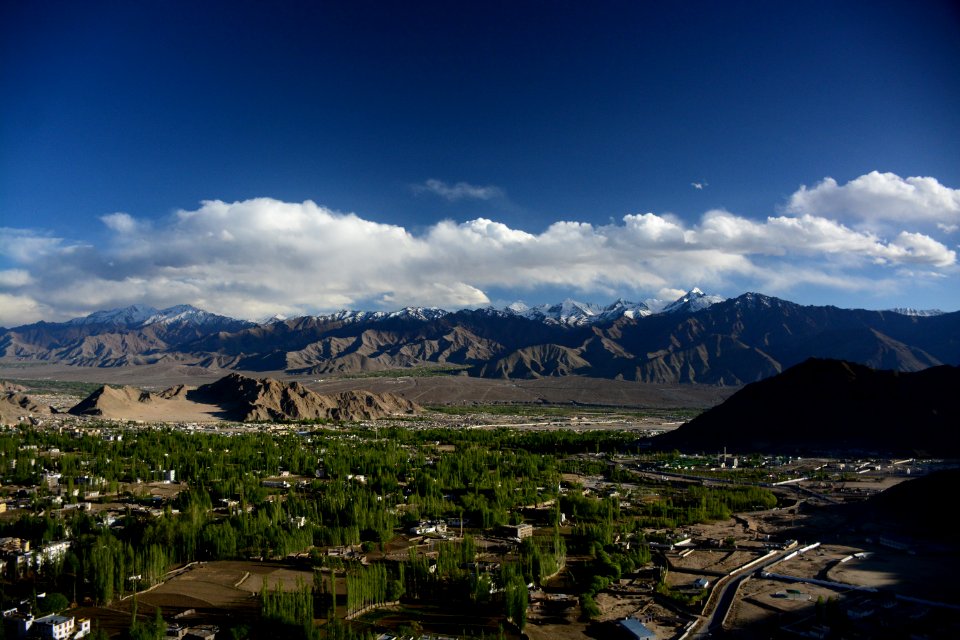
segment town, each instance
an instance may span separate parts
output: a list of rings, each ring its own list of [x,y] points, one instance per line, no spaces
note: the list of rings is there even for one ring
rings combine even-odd
[[[950,463],[927,459],[797,458],[721,451],[699,455],[649,451],[649,436],[675,427],[677,415],[616,410],[483,410],[430,411],[421,416],[338,425],[207,423],[143,424],[54,414],[7,428],[0,436],[0,552],[5,563],[3,599],[5,637],[259,638],[282,627],[285,637],[369,638],[560,637],[688,638],[725,633],[746,637],[832,637],[840,633],[870,637],[881,628],[927,629],[932,638],[950,628],[958,594],[937,568],[952,550],[881,525],[855,526],[832,510],[861,504],[908,479],[927,476]]]

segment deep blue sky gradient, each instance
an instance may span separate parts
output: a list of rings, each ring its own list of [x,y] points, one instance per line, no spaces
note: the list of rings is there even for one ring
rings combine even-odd
[[[0,16],[0,226],[46,230],[58,235],[95,241],[104,231],[97,217],[121,210],[139,218],[157,218],[207,199],[232,201],[261,196],[296,202],[307,199],[375,221],[400,224],[415,232],[448,217],[458,221],[484,216],[536,234],[558,219],[602,223],[647,211],[695,220],[710,208],[723,208],[751,218],[774,215],[794,190],[831,176],[842,183],[874,170],[906,176],[932,176],[948,187],[960,188],[960,7],[955,2],[337,2],[38,2],[3,2]],[[500,187],[506,196],[492,200],[447,202],[410,189],[428,178]]]

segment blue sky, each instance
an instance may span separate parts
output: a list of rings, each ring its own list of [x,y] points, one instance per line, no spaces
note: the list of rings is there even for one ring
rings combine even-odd
[[[954,2],[734,2],[274,3],[250,2],[10,2],[0,5],[0,318],[0,325],[64,318],[131,303],[187,304],[242,317],[423,305],[456,307],[575,298],[588,301],[668,299],[693,286],[727,297],[755,290],[807,304],[960,309],[960,273],[956,257],[960,220],[960,13]]]

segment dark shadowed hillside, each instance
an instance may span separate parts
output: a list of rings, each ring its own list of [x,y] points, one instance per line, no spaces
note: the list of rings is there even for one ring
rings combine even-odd
[[[895,526],[911,533],[920,534],[940,533],[940,535],[956,542],[956,537],[944,523],[943,506],[955,502],[956,492],[960,484],[960,468],[938,471],[922,477],[900,483],[862,503],[854,506],[860,520]]]
[[[748,385],[722,403],[672,432],[655,438],[655,447],[688,451],[715,451],[725,447],[732,451],[799,454],[847,452],[856,453],[887,453],[901,455],[955,456],[960,454],[960,404],[956,395],[960,385],[960,367],[942,366],[911,373],[875,370],[864,366],[836,360],[810,359],[774,377]]]

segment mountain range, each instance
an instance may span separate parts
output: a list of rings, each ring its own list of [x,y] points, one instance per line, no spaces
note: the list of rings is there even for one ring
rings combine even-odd
[[[138,305],[59,323],[40,322],[0,331],[0,361],[37,361],[100,367],[169,363],[232,370],[322,375],[427,367],[454,368],[475,376],[517,378],[575,375],[658,383],[670,382],[739,385],[770,377],[811,357],[842,359],[880,369],[916,371],[943,364],[960,364],[960,312],[874,311],[802,305],[752,292],[727,300],[694,289],[656,313],[644,304],[619,300],[605,307],[573,301],[529,307],[518,302],[503,309],[485,308],[450,312],[433,308],[409,308],[392,312],[347,311],[254,323],[221,316],[184,305],[161,310]]]

